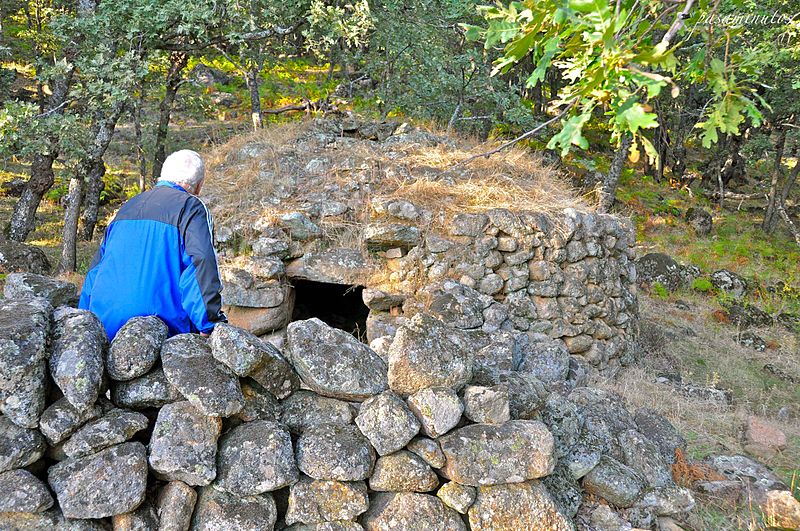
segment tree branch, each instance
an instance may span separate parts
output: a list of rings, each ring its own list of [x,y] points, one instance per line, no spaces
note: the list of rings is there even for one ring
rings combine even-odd
[[[439,175],[452,170],[458,167],[465,165],[474,160],[483,157],[487,158],[514,145],[519,142],[532,136],[547,126],[563,117],[574,107],[578,100],[577,97],[564,109],[557,115],[536,127],[509,141],[495,148],[485,152],[473,155],[443,170]]]
[[[665,48],[669,47],[671,42],[684,25],[686,19],[688,19],[695,0],[687,0],[683,10],[678,14],[670,27],[660,42]]]

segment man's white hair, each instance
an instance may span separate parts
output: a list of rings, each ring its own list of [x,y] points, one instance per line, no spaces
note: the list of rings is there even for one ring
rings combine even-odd
[[[163,163],[160,176],[158,181],[167,181],[186,186],[195,191],[203,181],[205,176],[205,170],[204,163],[201,157],[197,152],[190,150],[179,150],[169,155]]]

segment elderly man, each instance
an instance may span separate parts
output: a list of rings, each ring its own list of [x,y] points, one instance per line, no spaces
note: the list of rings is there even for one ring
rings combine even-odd
[[[213,242],[213,222],[208,210],[198,196],[204,183],[204,164],[198,153],[182,149],[170,155],[164,162],[157,185],[152,189],[137,195],[123,205],[106,231],[103,242],[92,262],[83,285],[79,307],[93,311],[104,325],[110,340],[127,320],[135,316],[157,315],[168,325],[170,335],[191,332],[210,334],[216,323],[227,321],[221,309],[221,285]]]

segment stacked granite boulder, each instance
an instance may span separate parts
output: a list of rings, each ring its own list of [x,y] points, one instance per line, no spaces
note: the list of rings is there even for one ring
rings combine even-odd
[[[420,311],[399,327],[382,355],[350,335],[313,318],[289,323],[283,351],[242,329],[222,323],[208,339],[189,333],[168,338],[165,324],[155,317],[132,318],[109,345],[100,321],[92,313],[59,304],[74,302],[75,287],[43,277],[21,282],[32,288],[19,291],[20,279],[11,277],[0,308],[0,529],[62,529],[269,530],[563,530],[593,526],[613,505],[613,517],[650,529],[660,516],[684,513],[694,505],[690,492],[673,484],[668,465],[683,440],[663,418],[645,410],[631,416],[616,396],[586,386],[586,368],[559,341],[525,333],[526,341],[506,331],[466,331]]]
[[[419,212],[411,201],[387,200],[373,202],[374,220],[362,226],[362,248],[342,248],[307,230],[299,235],[281,217],[254,242],[252,255],[226,257],[222,263],[224,293],[231,322],[258,335],[277,332],[284,335],[295,302],[292,283],[298,280],[364,286],[364,302],[369,310],[365,333],[369,343],[395,333],[398,327],[423,310],[464,330],[493,333],[499,330],[543,334],[558,341],[601,372],[628,364],[634,359],[638,322],[633,226],[614,216],[566,209],[558,217],[496,208],[483,213],[457,213],[444,231],[424,212],[413,219],[403,218],[405,211]],[[292,218],[314,225],[308,216],[295,211]]]

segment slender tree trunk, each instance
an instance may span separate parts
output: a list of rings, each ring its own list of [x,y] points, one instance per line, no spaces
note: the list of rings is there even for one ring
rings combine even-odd
[[[767,204],[764,217],[762,224],[762,230],[768,233],[774,229],[775,224],[774,219],[776,212],[776,208],[778,197],[778,185],[780,177],[783,173],[781,163],[784,154],[786,138],[787,133],[786,128],[782,128],[779,134],[778,140],[776,144],[776,151]]]
[[[263,117],[261,107],[258,76],[260,71],[259,67],[252,67],[245,72],[245,77],[246,85],[249,91],[251,106],[251,117],[254,129],[255,130],[261,129],[263,126]]]
[[[178,90],[181,84],[182,73],[188,62],[188,55],[184,52],[173,52],[171,55],[171,65],[166,78],[166,88],[165,93],[160,105],[159,121],[157,126],[152,173],[152,178],[155,182],[160,175],[161,168],[166,157],[166,142],[171,115],[175,98]]]
[[[145,152],[143,143],[142,124],[142,113],[145,97],[143,84],[141,85],[139,96],[136,101],[134,112],[134,132],[139,171],[139,192],[145,191],[147,182],[147,165]]]
[[[450,134],[455,126],[455,124],[461,114],[462,104],[460,99],[454,110],[453,114],[452,114],[447,126],[447,133]]]
[[[43,196],[53,185],[55,178],[52,166],[56,156],[52,154],[35,154],[31,166],[31,177],[24,187],[21,195],[14,208],[10,222],[9,239],[22,242],[35,227],[35,214]]]
[[[86,179],[84,195],[84,213],[82,219],[82,229],[79,236],[81,240],[88,241],[92,239],[97,221],[99,212],[100,195],[104,187],[102,179],[105,173],[105,167],[103,157],[112,139],[117,122],[125,108],[127,100],[122,100],[115,103],[105,116],[100,112],[95,119],[95,135],[93,147],[87,158],[83,163],[82,167],[85,171]]]
[[[602,192],[598,209],[601,212],[605,213],[609,212],[614,203],[617,188],[633,138],[630,134],[623,134],[620,146],[615,154],[608,172],[604,180]]]
[[[76,241],[78,222],[84,187],[84,175],[79,173],[71,178],[69,185],[69,189],[66,199],[66,206],[64,220],[62,248],[61,258],[56,269],[57,274],[76,271]]]
[[[9,225],[9,239],[21,242],[25,240],[29,234],[35,227],[35,214],[43,196],[52,187],[55,178],[53,168],[53,164],[58,155],[57,150],[58,137],[51,135],[47,137],[47,151],[33,155],[30,172],[31,176],[14,208]],[[43,111],[53,114],[63,114],[74,71],[74,66],[64,77],[56,80],[52,83],[52,92]]]
[[[800,172],[800,160],[793,168],[791,172],[784,183],[780,196],[780,203],[784,205],[789,196],[791,190],[795,183]]]
[[[78,234],[79,239],[83,241],[91,241],[93,237],[99,214],[100,196],[105,187],[103,180],[105,173],[105,165],[102,158],[98,160],[95,160],[86,178],[85,189],[83,197],[83,214],[81,220],[80,230]]]

